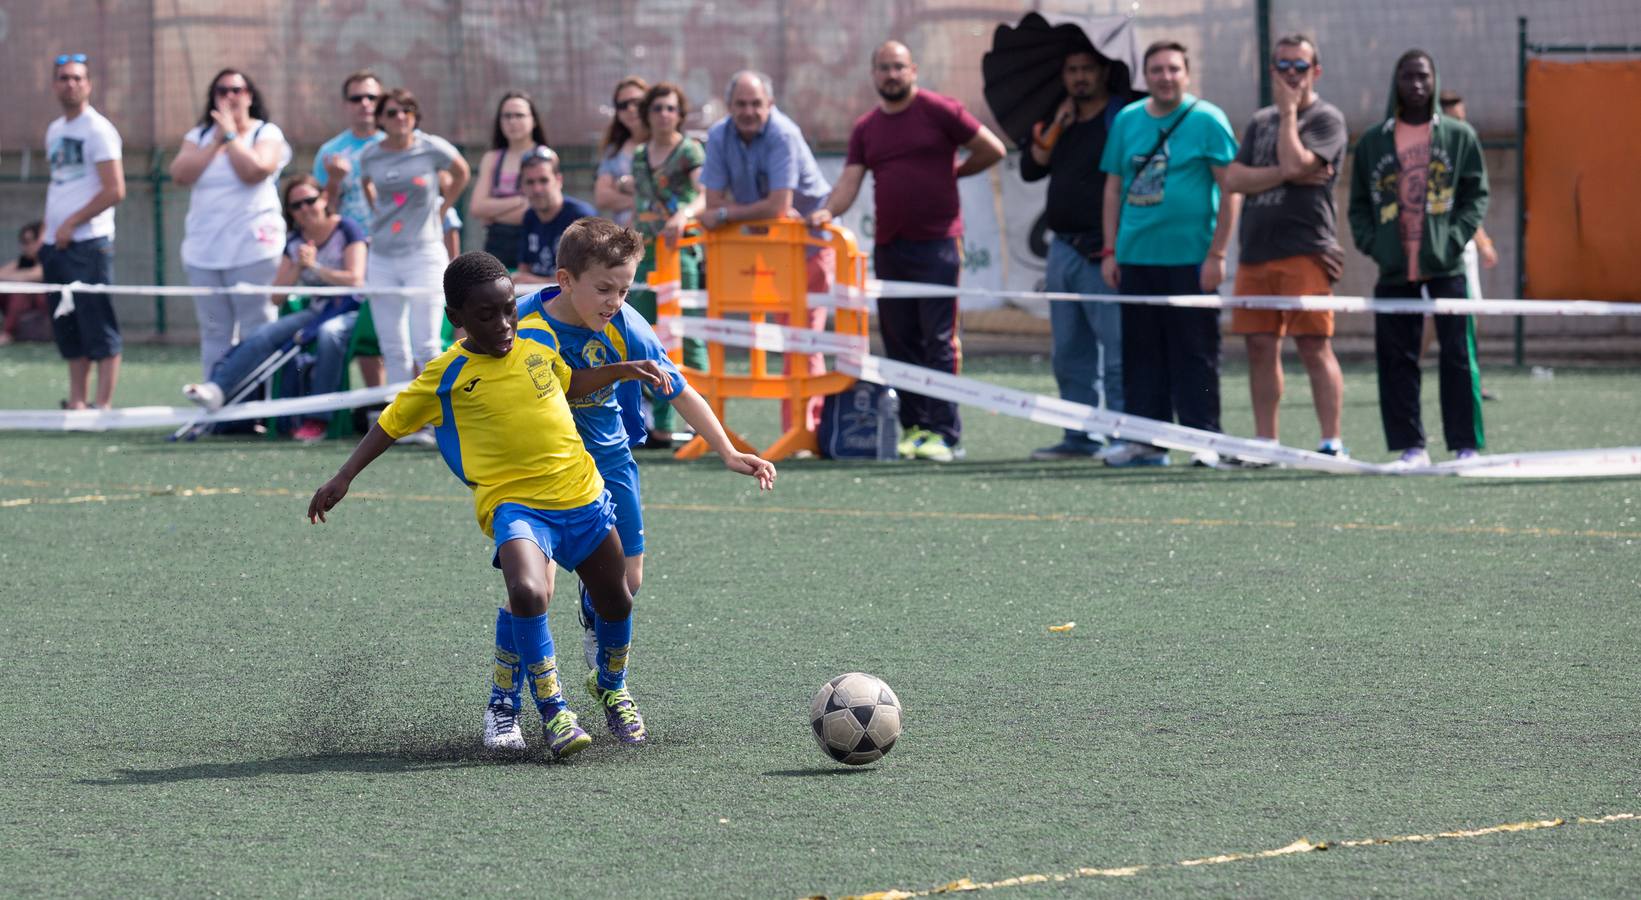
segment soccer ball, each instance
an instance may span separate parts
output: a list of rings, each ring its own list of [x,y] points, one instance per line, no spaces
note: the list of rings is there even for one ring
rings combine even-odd
[[[837,676],[821,687],[812,700],[810,714],[812,732],[821,749],[833,760],[850,765],[862,765],[876,761],[889,752],[902,732],[902,709],[898,697],[882,680],[864,673],[855,672]]]

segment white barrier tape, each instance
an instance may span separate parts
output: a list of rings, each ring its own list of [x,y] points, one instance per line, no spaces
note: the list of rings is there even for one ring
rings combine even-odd
[[[1275,310],[1474,315],[1581,316],[1641,316],[1641,304],[1583,300],[1561,300],[1383,299],[1354,296],[1311,295],[1303,296],[1221,296],[1212,294],[1156,296],[1013,291],[898,281],[870,281],[868,292],[880,298],[940,296],[981,296],[1002,299],[1063,301],[1096,301],[1213,309],[1271,309]]]
[[[979,296],[1002,299],[1062,302],[1095,301],[1210,309],[1262,309],[1296,311],[1507,316],[1641,316],[1641,304],[1583,300],[1437,299],[1382,299],[1354,296],[1309,295],[1305,296],[1134,295],[1015,291],[872,279],[865,290],[840,285],[830,293],[816,292],[807,295],[810,308],[866,309],[868,297],[884,299],[933,296]],[[65,307],[71,311],[73,292],[119,295],[192,297],[225,294],[331,296],[364,295],[422,295],[439,291],[439,287],[417,288],[409,287],[267,286],[244,284],[214,288],[73,283],[46,285],[28,282],[0,282],[0,293],[63,293]],[[683,308],[705,308],[706,290],[681,290],[671,283],[653,286],[657,291],[678,296]],[[552,285],[515,284],[515,293],[521,296]],[[650,286],[635,283],[637,290]]]
[[[398,384],[301,397],[239,403],[208,413],[197,407],[134,407],[109,410],[0,410],[0,431],[100,431],[197,425],[261,418],[325,413],[388,402],[409,383]]]
[[[859,339],[776,325],[682,317],[663,317],[661,323],[668,333],[777,352],[821,352],[838,354],[838,369],[863,380],[1064,429],[1081,430],[1188,452],[1210,451],[1247,460],[1275,463],[1294,468],[1345,474],[1462,475],[1473,477],[1585,477],[1641,474],[1641,447],[1501,455],[1415,468],[1366,463],[1267,442],[1219,434],[1105,410],[864,354]]]

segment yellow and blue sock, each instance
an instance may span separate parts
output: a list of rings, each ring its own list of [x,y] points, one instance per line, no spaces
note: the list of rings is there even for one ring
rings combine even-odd
[[[513,632],[513,618],[505,608],[499,607],[495,629],[495,648],[491,689],[490,704],[507,704],[515,711],[521,708],[521,698],[523,682],[523,672]]]
[[[551,718],[568,707],[561,690],[552,637],[548,628],[546,614],[533,617],[512,616],[513,634],[516,648],[535,702],[544,720]]]
[[[597,681],[601,690],[617,690],[625,687],[626,672],[633,632],[632,619],[630,615],[622,620],[612,621],[594,615],[594,630],[598,645],[597,659],[598,665]]]

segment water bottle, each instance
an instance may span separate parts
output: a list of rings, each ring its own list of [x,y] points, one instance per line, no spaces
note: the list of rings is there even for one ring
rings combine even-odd
[[[897,445],[899,440],[898,411],[899,404],[897,392],[891,387],[884,386],[877,399],[876,419],[877,435],[877,451],[876,460],[881,461],[892,461],[898,459]]]

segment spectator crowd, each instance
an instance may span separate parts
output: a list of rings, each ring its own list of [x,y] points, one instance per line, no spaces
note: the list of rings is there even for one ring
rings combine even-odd
[[[303,363],[281,390],[320,393],[342,389],[355,362],[366,385],[409,379],[453,340],[440,291],[442,272],[460,248],[458,200],[483,228],[483,246],[525,283],[554,279],[559,238],[574,221],[599,214],[638,231],[647,247],[637,280],[653,270],[656,242],[741,221],[795,216],[818,228],[851,209],[870,171],[875,198],[874,269],[879,278],[956,286],[961,272],[963,223],[957,181],[995,166],[1005,145],[957,100],[920,86],[912,48],[892,39],[874,49],[868,71],[878,101],[854,123],[842,172],[832,184],[767,74],[737,71],[723,89],[727,116],[690,136],[691,100],[677,83],[628,77],[616,84],[591,198],[567,196],[561,163],[533,97],[516,89],[501,94],[477,173],[410,92],[361,69],[340,84],[337,135],[319,147],[311,173],[286,174],[294,153],[250,74],[227,67],[205,84],[203,109],[170,163],[169,176],[190,191],[181,257],[190,285],[211,291],[195,298],[202,378],[184,391],[210,409],[257,389],[269,358],[287,353]],[[1048,291],[1143,296],[1217,293],[1226,278],[1233,235],[1239,252],[1230,291],[1241,296],[1329,295],[1344,269],[1334,191],[1349,146],[1343,114],[1319,95],[1323,58],[1315,41],[1297,33],[1277,40],[1269,63],[1273,101],[1237,132],[1215,104],[1193,93],[1189,48],[1161,40],[1143,52],[1143,95],[1091,44],[1073,45],[1060,62],[1059,103],[1020,150],[1024,180],[1047,179]],[[1409,49],[1390,67],[1385,117],[1356,140],[1345,220],[1351,241],[1378,267],[1377,298],[1475,297],[1478,265],[1498,262],[1481,226],[1489,187],[1480,144],[1428,53]],[[1221,315],[1213,308],[1073,300],[1051,304],[1054,378],[1063,399],[1218,433],[1221,429]],[[119,130],[93,106],[92,59],[72,52],[53,58],[53,89],[63,112],[44,133],[51,172],[42,219],[21,229],[18,260],[0,269],[0,280],[113,282],[114,208],[125,195]],[[1277,441],[1284,337],[1292,336],[1309,381],[1324,454],[1348,455],[1341,430],[1342,386],[1330,312],[1235,309],[1228,326],[1246,345],[1256,437]],[[122,336],[108,295],[76,292],[67,313],[49,317],[41,295],[5,296],[3,343],[50,332],[70,372],[65,409],[110,408],[119,376]],[[1405,466],[1430,462],[1420,403],[1424,316],[1380,313],[1374,316],[1379,405],[1388,447]],[[955,375],[962,366],[958,299],[931,289],[931,296],[880,298],[876,315],[887,357]],[[1444,443],[1461,460],[1485,446],[1472,316],[1434,316]],[[900,456],[944,463],[962,456],[962,421],[955,403],[908,393],[900,402]],[[1033,459],[1087,459],[1118,467],[1168,465],[1166,449],[1070,430]],[[238,284],[358,288],[307,302],[222,290]],[[837,262],[829,248],[811,248],[806,263],[810,291],[829,291]],[[663,398],[654,399],[650,446],[670,445],[673,417]],[[701,287],[704,266],[698,247],[682,253],[683,287]],[[292,423],[297,439],[322,440],[332,423],[322,416]],[[783,410],[783,423],[818,424],[819,404]],[[1191,461],[1217,467],[1260,464],[1201,452]],[[653,323],[656,297],[640,289],[630,302]],[[689,341],[685,363],[702,368],[705,349]],[[827,310],[814,309],[808,327],[824,327]]]

